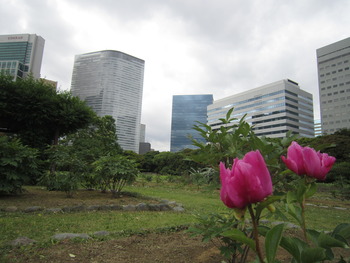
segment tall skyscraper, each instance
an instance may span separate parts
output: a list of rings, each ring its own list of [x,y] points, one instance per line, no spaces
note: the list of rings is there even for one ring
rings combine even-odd
[[[118,51],[108,50],[88,53],[75,56],[72,78],[71,89],[72,94],[87,102],[99,116],[111,115],[115,120],[119,145],[125,150],[129,150],[139,153],[140,129],[144,68],[144,60],[132,56]]]
[[[239,120],[246,114],[245,120],[252,126],[254,131],[257,136],[263,136],[275,138],[281,138],[285,137],[288,131],[298,134],[302,137],[314,137],[314,126],[313,103],[312,95],[305,91],[301,90],[297,83],[288,79],[285,79],[253,89],[215,101],[213,104],[208,106],[208,123],[214,130],[219,128],[221,124],[220,118],[224,118],[229,109],[234,108],[231,117],[235,117]]]
[[[14,35],[0,35],[0,72],[6,74],[14,76],[14,79],[26,77],[31,72],[33,76],[36,79],[40,77],[40,71],[42,62],[45,40],[40,36],[33,34],[16,34]]]
[[[350,48],[350,38],[345,39],[337,42],[320,48],[316,51],[317,55],[318,73],[319,88],[320,108],[321,118],[322,134],[331,134],[343,128],[350,128],[350,119],[349,115],[350,109],[350,105],[349,101],[350,97]]]
[[[207,119],[207,106],[213,103],[213,95],[206,94],[202,95],[177,95],[173,96],[172,114],[171,133],[171,143],[170,152],[176,152],[187,148],[191,149],[195,148],[192,144],[192,142],[189,136],[199,141],[203,140],[199,133],[193,129],[193,125],[199,124],[196,122],[206,123]]]

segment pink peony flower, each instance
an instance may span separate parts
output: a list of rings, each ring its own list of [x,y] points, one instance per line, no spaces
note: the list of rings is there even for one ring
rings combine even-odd
[[[327,172],[329,172],[336,160],[336,158],[329,155],[325,153],[316,152],[313,148],[300,146],[297,142],[293,141],[291,145],[288,148],[287,155],[287,159],[285,156],[281,156],[282,161],[284,162],[289,169],[299,175],[305,175],[321,180],[325,180]]]
[[[220,163],[220,177],[222,186],[221,188],[220,197],[224,204],[230,208],[243,208],[250,204],[259,202],[266,198],[267,196],[272,194],[272,184],[271,177],[261,153],[258,151],[252,151],[246,154],[242,160],[235,159],[231,170],[222,163]]]

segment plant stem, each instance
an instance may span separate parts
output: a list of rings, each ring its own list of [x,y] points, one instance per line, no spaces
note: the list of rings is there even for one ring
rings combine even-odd
[[[308,240],[306,230],[305,212],[305,196],[304,194],[303,199],[301,203],[301,207],[302,211],[301,210],[302,222],[302,227],[301,225],[303,232],[305,241],[306,241],[307,244],[308,242]]]
[[[258,221],[254,214],[254,212],[251,205],[248,205],[248,209],[253,223],[253,234],[256,245],[256,252],[261,263],[265,262],[261,251],[259,240],[258,227]]]

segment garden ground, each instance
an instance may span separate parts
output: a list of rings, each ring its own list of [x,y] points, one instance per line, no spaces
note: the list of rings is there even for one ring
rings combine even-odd
[[[223,258],[216,247],[211,243],[202,243],[200,237],[191,237],[186,231],[173,227],[195,222],[192,215],[196,212],[204,213],[225,211],[225,207],[219,202],[217,189],[201,191],[197,189],[189,189],[174,187],[159,187],[155,186],[147,187],[136,186],[126,189],[132,192],[136,191],[146,196],[151,196],[159,198],[169,198],[183,203],[186,209],[185,213],[163,212],[140,212],[100,211],[85,213],[74,213],[46,215],[41,213],[29,214],[19,212],[3,213],[0,217],[0,224],[5,227],[0,230],[3,241],[9,241],[23,235],[38,240],[37,244],[19,248],[3,249],[7,255],[0,260],[2,262],[146,262],[192,262],[212,263],[222,262]],[[102,194],[97,191],[79,191],[74,198],[65,198],[64,193],[58,192],[49,192],[39,188],[28,188],[29,192],[17,197],[0,197],[0,207],[13,206],[20,208],[36,205],[48,208],[82,204],[89,205],[105,203],[110,204],[136,204],[142,202],[155,202],[154,199],[145,198],[140,195],[125,195],[117,199],[112,199],[106,194]],[[318,221],[322,214],[327,218],[320,222],[314,222],[320,227],[333,221],[329,229],[349,218],[350,203],[346,201],[334,200],[323,192],[317,199],[309,201],[320,206],[334,207],[343,206],[348,210],[335,210],[331,213],[325,208],[310,207],[311,218],[316,213]],[[125,229],[134,230],[141,225],[145,229],[150,229],[150,231],[131,231],[127,235],[102,238],[85,241],[79,240],[66,240],[58,242],[50,242],[50,235],[60,232],[85,232],[90,233],[96,230],[120,231]],[[279,259],[289,259],[282,249],[279,253]],[[158,225],[162,229],[168,230],[156,230]],[[346,256],[350,256],[348,251]]]

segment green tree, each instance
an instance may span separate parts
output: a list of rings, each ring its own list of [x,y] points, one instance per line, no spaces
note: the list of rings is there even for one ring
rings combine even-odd
[[[20,79],[16,81],[12,81],[12,77],[0,75],[0,126],[6,133],[15,134],[21,138],[22,143],[31,147],[42,149],[46,148],[49,144],[57,144],[59,136],[64,136],[81,128],[89,124],[95,114],[85,103],[78,98],[73,96],[68,92],[58,93],[48,84],[41,80],[36,80],[32,78]]]
[[[122,155],[117,155],[115,156],[104,156],[100,158],[95,162],[93,164],[95,172],[95,177],[100,183],[102,190],[111,190],[113,197],[118,197],[126,184],[129,184],[135,181],[139,171],[136,167],[135,162]]]
[[[72,150],[72,146],[68,147],[64,145],[54,145],[47,150],[47,155],[51,163],[55,164],[55,171],[46,172],[40,179],[40,183],[46,186],[48,190],[53,190],[64,191],[67,195],[67,197],[72,197],[74,193],[79,187],[81,183],[84,179],[84,176],[87,170],[86,165],[78,155]]]
[[[38,152],[37,150],[23,145],[22,144],[19,139],[13,138],[12,139],[6,136],[0,136],[0,194],[17,194],[22,192],[23,185],[30,183],[33,179],[37,177],[40,172],[38,168],[38,157],[37,159]]]
[[[140,161],[139,159],[140,165],[140,170],[143,172],[148,172],[155,173],[157,168],[157,164],[154,159],[157,154],[158,156],[159,152],[160,151],[151,151],[141,155],[140,156]]]
[[[93,175],[93,170],[92,163],[99,159],[102,156],[111,156],[121,154],[122,150],[117,141],[115,121],[112,116],[105,116],[101,117],[95,116],[91,124],[87,127],[69,135],[60,141],[58,146],[52,146],[48,153],[52,162],[57,165],[56,169],[61,172],[69,172],[76,177],[72,182],[73,183],[77,181],[87,188],[96,188],[97,183]],[[57,176],[53,173],[51,176],[55,181]],[[72,164],[72,160],[74,160],[75,165]],[[78,171],[75,173],[72,171]]]
[[[195,162],[189,159],[186,155],[181,152],[161,152],[154,156],[153,161],[153,162],[156,166],[155,171],[156,173],[173,175],[177,175],[179,176],[188,173],[191,168],[196,169],[200,167],[202,167]]]

